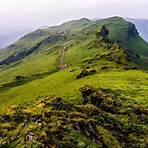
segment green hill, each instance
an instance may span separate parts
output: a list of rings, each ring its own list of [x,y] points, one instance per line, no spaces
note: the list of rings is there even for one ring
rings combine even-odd
[[[64,23],[58,26],[53,26],[46,29],[41,29],[26,35],[16,42],[0,52],[0,147],[74,147],[113,147],[117,144],[117,147],[146,147],[148,142],[147,140],[148,130],[147,122],[148,94],[148,76],[146,71],[148,70],[148,45],[139,35],[134,25],[119,17],[113,17],[97,21],[92,21],[84,18],[79,20],[75,20]]]

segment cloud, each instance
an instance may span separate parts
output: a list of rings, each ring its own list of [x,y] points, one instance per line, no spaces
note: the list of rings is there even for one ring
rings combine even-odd
[[[1,0],[0,3],[0,16],[1,22],[0,26],[9,25],[14,25],[35,26],[53,24],[59,23],[65,20],[78,18],[85,17],[95,18],[96,17],[106,17],[115,15],[119,15],[127,17],[137,17],[148,18],[147,8],[148,2],[147,0],[5,0]]]

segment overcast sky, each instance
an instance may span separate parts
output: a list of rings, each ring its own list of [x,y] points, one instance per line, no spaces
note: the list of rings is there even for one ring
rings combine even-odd
[[[125,17],[144,18],[148,18],[148,0],[0,0],[0,27],[5,26],[15,26],[32,27],[36,27],[46,25],[53,25],[61,23],[68,20],[82,18],[82,17],[93,18],[99,18],[113,16],[117,15]]]

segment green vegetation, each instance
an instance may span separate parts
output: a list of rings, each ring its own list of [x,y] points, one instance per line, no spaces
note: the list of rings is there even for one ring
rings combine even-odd
[[[36,31],[26,35],[17,42],[0,52],[0,147],[83,147],[114,147],[138,147],[142,148],[147,147],[148,143],[148,90],[148,45],[139,35],[134,25],[119,17],[115,17],[97,21],[92,21],[87,19],[83,19],[71,21],[58,26],[50,27],[46,29]],[[65,70],[59,70],[61,54],[64,48],[64,58]]]
[[[101,31],[96,34],[98,38],[99,37],[101,36],[102,38],[102,40],[108,41],[109,30],[107,29],[105,25],[103,25],[101,29]]]
[[[86,86],[80,89],[83,99],[81,100],[79,105],[73,104],[63,100],[62,98],[55,98],[45,97],[35,103],[31,102],[28,102],[18,106],[14,106],[8,109],[0,117],[0,125],[1,137],[3,138],[0,142],[1,146],[10,147],[20,147],[24,146],[31,147],[85,147],[113,147],[117,144],[117,147],[146,147],[147,145],[148,132],[147,119],[148,112],[146,108],[137,106],[136,104],[132,106],[128,103],[128,99],[121,96],[113,91],[106,89],[99,89],[99,90],[89,86]]]

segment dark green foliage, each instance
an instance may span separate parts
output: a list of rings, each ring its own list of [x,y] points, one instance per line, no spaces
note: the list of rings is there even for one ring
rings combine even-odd
[[[77,79],[82,78],[89,75],[89,72],[85,69],[84,68],[78,76],[77,74]]]
[[[75,77],[78,79],[91,75],[96,73],[96,70],[95,69],[93,70],[88,71],[87,69],[83,69],[80,74]]]
[[[24,122],[25,118],[25,117],[24,113],[20,110],[18,110],[11,116],[11,120],[17,123],[19,123]]]
[[[94,92],[97,90],[92,87],[88,85],[89,86],[87,86],[80,88],[80,92],[82,93],[82,97],[84,98],[84,101],[85,103],[83,104],[89,103],[89,101],[89,100],[87,98],[88,97]],[[86,101],[85,100],[86,99],[88,100],[88,101]]]
[[[71,111],[72,107],[73,106],[69,103],[68,105],[68,103],[63,101],[62,98],[57,98],[54,100],[53,101],[51,104],[48,104],[54,107],[51,109],[56,110],[62,110],[69,111],[67,110]]]
[[[19,75],[15,77],[15,80],[18,81],[22,80],[26,77]]]
[[[102,40],[107,41],[108,39],[109,31],[104,24],[101,29],[102,30],[95,35],[98,37],[102,37]]]

